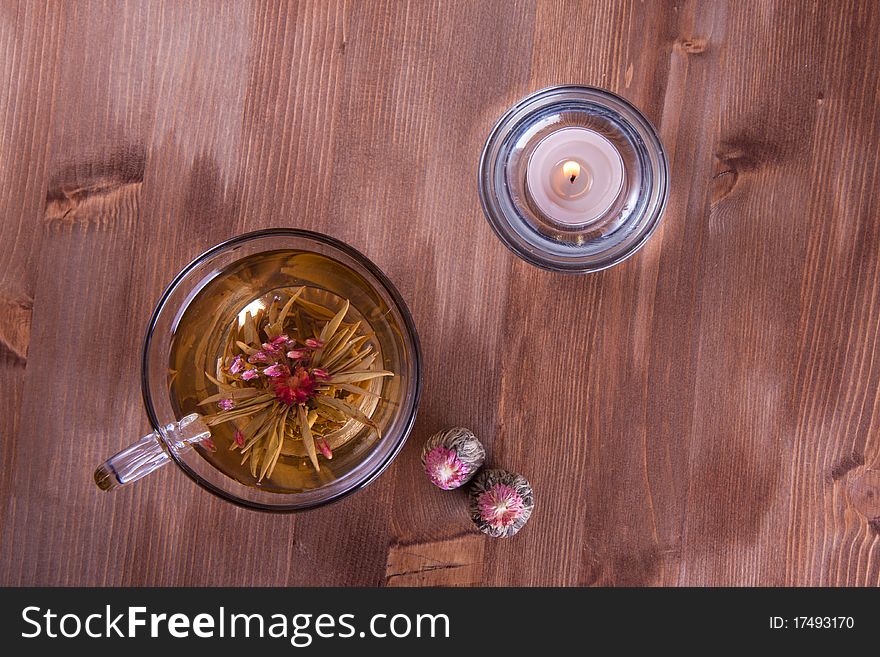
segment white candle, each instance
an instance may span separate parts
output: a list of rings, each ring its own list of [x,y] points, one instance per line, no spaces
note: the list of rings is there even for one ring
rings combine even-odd
[[[532,198],[543,213],[558,222],[572,225],[589,223],[606,213],[619,194],[624,182],[624,164],[619,152],[609,140],[599,133],[588,128],[563,128],[550,134],[540,142],[531,156],[527,168],[527,182]]]

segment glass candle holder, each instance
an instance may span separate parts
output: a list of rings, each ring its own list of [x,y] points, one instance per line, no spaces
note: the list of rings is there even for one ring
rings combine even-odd
[[[479,166],[479,191],[484,213],[500,240],[518,256],[540,268],[558,272],[583,273],[598,271],[617,264],[637,251],[657,228],[668,198],[668,164],[664,149],[655,128],[632,104],[616,95],[600,88],[568,85],[548,88],[528,96],[509,109],[497,122],[485,144]]]

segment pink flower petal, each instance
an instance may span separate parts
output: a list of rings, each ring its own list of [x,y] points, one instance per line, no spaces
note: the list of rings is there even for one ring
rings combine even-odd
[[[233,360],[231,365],[229,367],[229,372],[232,376],[240,372],[244,366],[244,360],[241,355],[237,355]]]
[[[321,349],[324,345],[323,341],[318,339],[309,338],[305,342],[306,346],[311,349]]]
[[[513,487],[505,484],[498,483],[478,496],[477,503],[483,521],[496,528],[503,528],[512,525],[525,509],[522,497],[516,491]]]
[[[470,472],[470,468],[460,459],[454,450],[440,446],[431,450],[425,457],[425,471],[433,484],[444,490],[449,490],[457,488],[462,485]]]
[[[270,377],[276,377],[287,376],[289,375],[289,371],[287,367],[281,364],[275,364],[264,369],[263,374]]]
[[[325,370],[320,368],[316,368],[312,370],[312,375],[317,379],[326,380],[330,378],[330,374]]]
[[[211,438],[208,437],[201,440],[200,444],[210,451],[215,453],[216,449],[216,446]]]
[[[238,430],[234,434],[234,440],[236,445],[240,447],[244,447],[244,435],[242,431]]]
[[[286,353],[288,358],[296,360],[304,358],[307,354],[306,350],[300,349],[295,349]]]
[[[220,399],[217,403],[220,408],[225,411],[232,410],[235,406],[235,402],[231,399]]]
[[[241,375],[242,380],[252,380],[259,377],[259,372],[255,369],[245,370]]]
[[[268,354],[263,351],[258,351],[247,359],[249,363],[253,364],[260,363],[270,363],[271,359]]]
[[[277,346],[285,344],[290,341],[287,335],[283,334],[272,339],[270,345]]]
[[[328,460],[332,459],[332,451],[329,446],[323,438],[320,438],[317,442],[318,449],[320,450],[324,457],[328,459]]]

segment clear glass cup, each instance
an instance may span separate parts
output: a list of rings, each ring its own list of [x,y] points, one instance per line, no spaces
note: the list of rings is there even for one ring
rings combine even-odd
[[[145,409],[154,431],[104,462],[95,472],[96,485],[106,491],[131,483],[171,461],[198,485],[227,501],[253,509],[286,512],[307,509],[334,501],[369,484],[388,466],[401,449],[415,421],[421,389],[421,366],[419,342],[413,320],[400,294],[379,268],[352,247],[322,234],[297,229],[270,229],[239,235],[208,250],[185,267],[165,290],[149,322],[143,347],[142,386]],[[182,316],[201,290],[237,262],[255,254],[287,250],[319,255],[326,271],[315,272],[310,268],[275,275],[272,287],[310,285],[351,300],[353,308],[365,318],[381,318],[373,325],[384,369],[394,371],[395,377],[386,380],[381,400],[371,416],[381,429],[381,439],[357,441],[343,463],[334,462],[336,478],[311,488],[296,492],[272,492],[241,483],[217,469],[203,455],[204,441],[212,436],[197,414],[183,414],[171,392],[169,365],[174,336]],[[244,304],[271,291],[245,288],[238,291]]]

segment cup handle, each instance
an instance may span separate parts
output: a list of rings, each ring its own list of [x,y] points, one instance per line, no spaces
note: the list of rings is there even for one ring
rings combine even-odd
[[[210,431],[197,414],[191,414],[174,423],[170,423],[147,435],[108,459],[97,468],[94,474],[95,483],[101,490],[109,491],[137,480],[151,473],[171,460],[169,451],[182,452],[191,449],[194,444],[202,442],[213,448]]]

